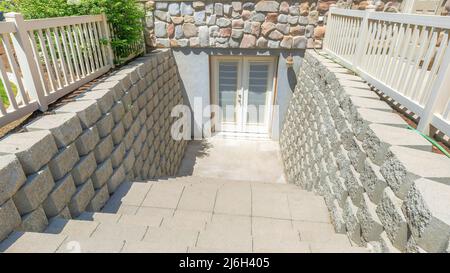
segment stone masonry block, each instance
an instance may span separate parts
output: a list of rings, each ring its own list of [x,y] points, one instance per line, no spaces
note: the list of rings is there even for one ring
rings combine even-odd
[[[89,203],[92,199],[94,197],[95,193],[91,179],[90,181],[89,179],[86,183],[78,187],[77,188],[76,192],[73,196],[68,206],[72,217],[74,218],[78,216],[85,210]]]
[[[96,190],[95,194],[93,198],[89,204],[86,209],[86,211],[97,212],[101,210],[104,206],[108,200],[110,196],[108,190],[106,183],[103,187],[97,190]]]
[[[93,173],[96,169],[97,165],[93,151],[87,155],[80,158],[79,162],[74,166],[71,173],[76,186],[83,184]]]
[[[52,191],[43,203],[43,208],[48,218],[56,216],[65,208],[70,201],[73,195],[75,194],[76,190],[75,184],[73,180],[72,175],[68,174],[63,178],[57,181]]]
[[[111,154],[113,150],[113,143],[112,138],[110,135],[104,138],[105,139],[100,140],[100,142],[94,150],[94,153],[97,163],[100,163],[107,159]]]
[[[134,150],[130,150],[125,156],[123,163],[125,170],[126,174],[127,173],[131,171],[135,161],[135,157]]]
[[[0,141],[0,154],[15,154],[19,160],[26,175],[33,174],[39,170],[50,161],[57,152],[57,147],[53,137],[50,131],[45,130],[41,131],[29,132],[11,134]]]
[[[122,122],[119,122],[112,130],[111,135],[114,145],[118,145],[122,140],[125,134],[125,129]]]
[[[15,155],[4,155],[0,157],[0,204],[2,204],[12,197],[17,191],[25,182],[26,178],[21,165],[19,161]]]
[[[18,231],[37,232],[43,232],[47,226],[48,224],[48,220],[46,215],[41,205],[37,209],[23,216],[22,219],[21,225],[17,228]]]
[[[114,169],[114,172],[110,179],[108,180],[107,184],[109,193],[111,194],[115,192],[115,191],[126,179],[126,174],[123,165],[120,165],[118,168]]]
[[[386,159],[389,151],[389,147],[394,146],[402,146],[427,151],[431,151],[432,145],[424,138],[414,131],[403,128],[399,128],[391,126],[379,124],[370,124],[367,136],[363,142],[363,148],[374,163],[380,166]]]
[[[344,233],[346,232],[346,228],[345,223],[343,217],[343,213],[342,209],[339,205],[337,200],[334,200],[332,206],[330,210],[331,221],[337,233]]]
[[[400,250],[405,250],[407,242],[408,236],[408,232],[407,223],[402,211],[402,201],[396,197],[392,190],[388,187],[384,190],[382,198],[379,204],[376,209],[377,214],[383,225],[385,231],[390,240],[394,246]]]
[[[76,101],[68,103],[54,110],[57,113],[76,113],[81,122],[83,129],[91,128],[98,120],[101,116],[101,112],[96,101],[94,100],[88,100],[84,101]]]
[[[109,112],[109,111],[112,107],[114,103],[114,93],[109,90],[90,90],[88,91],[83,93],[76,97],[77,102],[78,101],[91,100],[96,101],[99,108],[103,114],[105,114]]]
[[[348,190],[349,195],[352,199],[353,203],[359,207],[361,204],[362,199],[362,195],[364,192],[364,188],[361,181],[361,177],[359,173],[352,167],[351,165],[348,172],[340,172],[341,175],[344,179],[345,184]]]
[[[80,157],[86,155],[93,150],[96,146],[100,139],[97,127],[95,126],[94,126],[90,128],[85,130],[84,130],[83,134],[77,139],[75,143]]]
[[[380,170],[385,179],[388,184],[399,198],[404,199],[414,181],[421,177],[444,183],[450,184],[450,159],[442,155],[415,149],[397,146],[392,146],[390,149],[389,159],[385,161]]]
[[[13,200],[18,210],[21,215],[25,214],[34,210],[46,199],[48,195],[52,190],[55,184],[50,171],[48,167],[44,167],[43,169],[36,173],[28,177],[27,181],[17,193],[13,196]]]
[[[367,194],[373,203],[378,204],[381,199],[384,190],[387,186],[386,182],[380,171],[380,167],[376,165],[368,158],[365,161],[365,165],[364,170],[361,174],[361,181]]]
[[[361,227],[358,220],[357,215],[358,207],[355,206],[349,197],[347,197],[345,204],[343,208],[343,218],[346,225],[347,233],[351,241],[360,246],[362,246],[363,242],[361,236]]]
[[[450,186],[431,180],[421,178],[416,180],[407,195],[403,209],[413,237],[418,246],[429,252],[442,252],[446,250],[450,235],[450,205]]]
[[[54,179],[58,180],[64,176],[69,172],[70,172],[75,165],[79,160],[79,156],[75,145],[71,145],[66,148],[59,151],[59,152],[49,163],[49,167]]]
[[[363,194],[362,206],[358,211],[357,216],[360,223],[363,237],[367,242],[372,241],[376,241],[379,239],[380,235],[383,230],[383,226],[376,212],[376,207],[370,200],[367,194]]]
[[[114,119],[115,123],[117,123],[121,121],[125,114],[125,108],[122,102],[120,101],[118,102],[116,102],[116,103],[113,107],[111,111],[112,114]]]
[[[111,161],[112,160],[108,159],[103,162],[104,163],[99,164],[96,170],[92,176],[91,175],[91,179],[93,183],[94,189],[98,189],[102,187],[109,179],[113,173],[113,169],[112,166]]]
[[[103,138],[109,134],[110,134],[115,125],[113,117],[111,113],[107,113],[98,121],[96,125],[99,133],[99,135],[102,139]]]
[[[40,118],[26,126],[26,131],[48,130],[51,132],[55,140],[55,142],[58,148],[66,147],[67,146],[76,140],[76,139],[82,132],[81,124],[80,121],[75,113],[61,113],[63,114],[45,115]]]
[[[112,165],[113,168],[117,168],[122,162],[123,159],[126,153],[125,144],[123,143],[121,143],[115,147],[110,157]]]
[[[367,137],[368,133],[368,126],[371,124],[382,124],[402,128],[406,128],[407,124],[400,116],[396,114],[383,111],[376,110],[363,108],[358,108],[356,114],[350,118],[350,122],[355,131],[356,136],[358,140],[363,141]]]
[[[0,241],[1,241],[7,237],[15,228],[19,226],[21,222],[21,218],[19,213],[16,208],[13,201],[10,199],[4,203],[0,205]]]
[[[124,90],[123,92],[123,88],[120,82],[118,81],[108,81],[106,82],[101,82],[94,84],[92,88],[91,89],[92,91],[103,90],[108,90],[108,91],[113,93],[114,97],[114,99],[116,102],[122,97]]]

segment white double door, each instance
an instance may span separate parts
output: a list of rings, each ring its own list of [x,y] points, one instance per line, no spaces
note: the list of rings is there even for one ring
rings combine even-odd
[[[214,94],[212,94],[215,102],[220,108],[220,113],[218,121],[220,125],[215,131],[229,132],[268,134],[273,106],[274,72],[275,59],[271,57],[213,57],[213,76]]]

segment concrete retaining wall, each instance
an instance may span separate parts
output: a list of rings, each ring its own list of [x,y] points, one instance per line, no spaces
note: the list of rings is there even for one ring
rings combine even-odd
[[[176,65],[172,53],[166,49],[138,59],[110,75],[70,102],[58,108],[51,114],[45,115],[27,125],[24,132],[12,134],[0,141],[0,241],[14,230],[33,231],[38,232],[43,231],[51,217],[61,216],[67,218],[77,217],[83,211],[99,211],[119,185],[126,180],[132,181],[176,174],[183,155],[186,142],[173,140],[170,131],[171,126],[175,119],[170,114],[173,106],[184,103]]]
[[[337,232],[346,233],[355,244],[362,245],[370,244],[377,252],[442,252],[447,251],[450,233],[450,161],[447,157],[431,152],[432,146],[424,139],[413,131],[406,129],[407,124],[358,77],[353,75],[346,69],[312,51],[307,51],[298,78],[298,84],[288,109],[280,140],[283,160],[289,182],[298,184],[303,188],[314,191],[324,196]]]

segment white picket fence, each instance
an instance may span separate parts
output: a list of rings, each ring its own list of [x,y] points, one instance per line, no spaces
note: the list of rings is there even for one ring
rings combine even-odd
[[[7,58],[7,64],[0,57],[0,66],[1,78],[7,97],[7,103],[0,101],[0,127],[24,116],[38,109],[45,111],[49,104],[110,70],[114,65],[114,55],[108,42],[110,38],[108,24],[104,15],[77,16],[32,20],[25,20],[21,14],[9,12],[6,16],[6,22],[0,22],[0,29],[1,39]]]
[[[418,129],[425,133],[429,132],[430,124],[444,133],[450,136],[450,56],[449,39],[450,17],[377,12],[370,10],[362,11],[331,8],[329,14],[324,44],[324,50],[342,63],[356,72],[369,83],[420,117]]]

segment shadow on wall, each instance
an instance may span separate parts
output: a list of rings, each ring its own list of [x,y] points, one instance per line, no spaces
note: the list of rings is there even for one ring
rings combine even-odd
[[[187,147],[178,173],[176,176],[191,176],[193,173],[194,167],[198,158],[208,157],[209,151],[212,147],[211,143],[203,139],[204,140],[195,140],[191,141]]]

